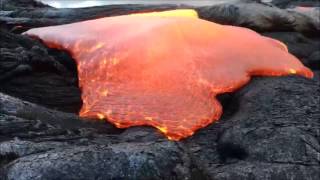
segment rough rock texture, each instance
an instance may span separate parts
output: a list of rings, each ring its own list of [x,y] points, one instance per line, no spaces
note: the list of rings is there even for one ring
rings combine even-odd
[[[43,153],[30,155],[19,159],[19,163],[14,163],[8,166],[6,170],[6,175],[8,179],[17,179],[26,180],[33,179],[35,180],[50,179],[75,179],[119,179],[123,178],[128,179],[164,179],[167,177],[175,177],[178,179],[190,178],[189,165],[189,158],[183,152],[178,145],[172,142],[150,142],[146,143],[120,143],[110,146],[105,145],[65,146],[59,148],[59,143],[56,148]],[[37,145],[41,147],[42,144]]]
[[[320,5],[320,1],[318,0],[265,0],[268,1],[273,5],[284,8],[286,7],[303,6],[307,7],[318,6]]]
[[[51,14],[47,20],[55,24],[78,21],[82,18],[92,18],[127,12],[126,8],[136,11],[143,7],[143,12],[151,6],[109,6],[94,8],[84,8],[77,11],[65,9],[61,10],[36,5],[25,8],[19,2],[26,2],[31,0],[10,1],[21,5],[20,7],[11,6],[11,10],[5,9],[1,11],[0,78],[0,180],[59,179],[63,180],[76,179],[207,179],[229,180],[242,179],[248,180],[261,179],[319,180],[320,176],[320,73],[320,56],[319,37],[310,32],[318,31],[317,26],[308,26],[309,31],[301,31],[292,24],[282,33],[274,26],[265,26],[259,23],[259,16],[242,17],[243,13],[238,14],[238,19],[253,18],[255,26],[262,30],[263,34],[283,41],[289,46],[289,50],[315,71],[315,78],[310,80],[295,76],[287,77],[258,77],[253,79],[250,84],[235,93],[218,96],[224,107],[224,113],[220,121],[200,130],[193,137],[177,142],[168,141],[155,129],[148,127],[136,127],[123,130],[117,129],[108,123],[81,119],[75,114],[81,105],[77,84],[75,66],[68,53],[49,49],[41,43],[16,33],[21,32],[14,22],[20,18],[27,18],[29,27],[48,25],[44,20]],[[226,24],[236,22],[232,13],[220,13]],[[207,7],[201,12],[203,17],[213,17],[215,7]],[[248,11],[242,3],[233,5],[241,12]],[[271,15],[278,16],[273,13],[288,11],[270,7]],[[89,17],[75,15],[86,11]],[[256,3],[251,6],[267,6]],[[105,11],[105,9],[115,9],[115,11]],[[153,6],[159,9],[166,8]]]
[[[294,31],[301,32],[305,34],[311,34],[315,35],[319,33],[320,29],[320,25],[317,22],[317,16],[313,16],[311,17],[299,12],[293,11],[290,9],[280,9],[273,6],[269,6],[265,4],[251,3],[240,3],[236,4],[226,4],[211,6],[197,8],[201,18],[217,22],[222,24],[226,24],[245,27],[255,30],[259,32],[274,31]]]
[[[220,23],[247,27],[261,32],[268,31],[297,31],[310,34],[318,34],[320,31],[320,25],[315,23],[318,18],[317,16],[308,16],[302,13],[298,13],[289,9],[281,9],[267,4],[255,3],[239,3],[235,4],[229,3],[210,6],[195,7],[201,18],[213,21]],[[159,11],[171,9],[192,8],[191,6],[181,5],[112,5],[106,6],[88,8],[68,9],[57,9],[48,7],[42,8],[18,8],[15,10],[6,6],[3,7],[3,10],[0,15],[0,24],[2,24],[4,28],[14,32],[21,32],[34,27],[62,24],[103,17],[127,14],[131,13]],[[33,0],[25,0],[29,2]],[[10,1],[8,4],[12,6]]]
[[[42,44],[27,37],[16,34],[12,34],[6,31],[0,30],[1,41],[0,48],[1,59],[0,64],[0,81],[2,84],[0,87],[0,91],[1,91],[16,97],[22,98],[29,101],[42,104],[52,108],[68,111],[76,112],[81,106],[80,92],[77,86],[77,75],[75,63],[67,53],[46,48]]]
[[[319,81],[315,80],[310,81],[302,78],[294,77],[284,77],[280,78],[257,78],[247,86],[238,92],[234,94],[225,110],[229,111],[230,105],[234,107],[235,103],[237,107],[230,115],[226,113],[219,123],[211,126],[197,134],[192,138],[187,140],[187,144],[191,144],[192,148],[198,148],[195,153],[195,157],[203,157],[198,159],[199,166],[206,166],[204,168],[212,179],[314,179],[318,178],[320,174],[319,169],[320,151],[319,141],[320,137],[319,128],[320,113],[319,108],[320,94]],[[208,138],[216,143],[208,142]],[[194,145],[195,141],[200,147]],[[319,78],[319,72],[317,72],[317,78]]]

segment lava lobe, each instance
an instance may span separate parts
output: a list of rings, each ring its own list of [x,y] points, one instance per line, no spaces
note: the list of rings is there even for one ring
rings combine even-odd
[[[276,40],[262,36],[251,30],[244,28],[217,24],[197,18],[193,10],[181,10],[157,15],[158,13],[110,17],[63,25],[31,29],[24,34],[41,39],[50,47],[68,50],[76,61],[79,75],[79,84],[82,91],[83,106],[80,112],[80,116],[94,118],[105,119],[123,129],[131,126],[146,125],[155,127],[165,134],[170,140],[178,140],[190,136],[197,130],[219,119],[222,113],[222,108],[215,96],[219,94],[234,91],[249,82],[251,76],[279,76],[295,74],[310,78],[314,74],[296,58],[288,52],[284,44]]]

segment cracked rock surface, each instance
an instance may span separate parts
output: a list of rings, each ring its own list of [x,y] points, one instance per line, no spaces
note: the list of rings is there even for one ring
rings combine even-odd
[[[312,69],[315,75],[314,79],[306,79],[298,76],[278,77],[256,77],[246,86],[232,94],[223,94],[218,97],[224,108],[223,116],[220,120],[198,131],[191,137],[179,142],[169,141],[155,129],[150,127],[136,127],[125,129],[118,129],[106,122],[78,118],[77,113],[81,106],[80,91],[77,84],[77,74],[74,62],[67,52],[48,48],[40,42],[19,34],[29,28],[77,21],[99,17],[123,14],[150,9],[159,10],[181,8],[186,6],[167,5],[159,6],[150,5],[110,6],[81,8],[76,11],[69,9],[56,9],[28,0],[0,0],[7,4],[1,8],[0,19],[1,26],[0,63],[0,180],[58,180],[151,179],[165,179],[264,180],[320,180],[320,38],[317,34],[319,25],[313,19],[317,16],[308,16],[283,9],[302,4],[298,0],[286,5],[284,0],[272,1],[273,5],[258,3],[242,3],[197,7],[197,11],[207,20],[218,20],[223,23],[248,27],[258,31],[264,35],[283,41],[288,47],[290,52],[302,60],[304,64]],[[280,16],[285,24],[280,25],[276,23]],[[319,2],[310,0],[308,3],[314,6]],[[250,7],[259,7],[259,11],[255,10],[249,11]]]

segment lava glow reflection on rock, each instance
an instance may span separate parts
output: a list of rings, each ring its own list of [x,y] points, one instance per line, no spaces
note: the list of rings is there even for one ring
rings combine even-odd
[[[196,18],[196,14],[192,10],[185,14],[180,12],[173,15],[154,16],[142,15],[110,17],[64,25],[32,29],[25,34],[41,39],[49,46],[53,48],[60,48],[68,50],[77,62],[79,78],[79,84],[82,91],[83,106],[80,112],[80,116],[93,118],[106,119],[120,128],[126,128],[131,126],[146,125],[155,127],[172,140],[178,140],[190,136],[197,130],[219,119],[222,113],[222,107],[215,97],[218,94],[234,91],[247,83],[252,75],[277,76],[295,74],[310,78],[314,75],[308,68],[304,67],[298,59],[288,53],[286,46],[279,41],[262,36],[248,29],[217,24]]]

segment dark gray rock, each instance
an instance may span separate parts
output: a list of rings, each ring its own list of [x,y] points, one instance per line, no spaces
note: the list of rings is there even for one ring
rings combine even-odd
[[[211,6],[207,6],[196,8],[201,18],[211,21],[218,22],[218,23],[246,27],[255,30],[259,32],[282,31],[290,31],[299,32],[310,35],[319,35],[320,27],[318,23],[320,23],[314,19],[318,18],[317,16],[311,17],[299,12],[290,10],[282,9],[264,4],[258,3],[239,3],[233,4],[223,4]]]
[[[309,66],[314,67],[314,69],[320,70],[320,49],[319,51],[315,51],[311,53],[311,54],[308,58],[308,60]]]
[[[166,139],[162,134],[158,133],[157,134],[157,130],[151,127],[133,127],[126,129],[119,137],[121,141],[122,142],[152,142],[164,140]]]
[[[319,71],[313,81],[298,77],[264,78],[256,78],[248,85],[239,91],[235,93],[230,101],[237,105],[237,109],[231,115],[223,116],[219,123],[214,124],[196,133],[192,138],[185,140],[196,158],[198,163],[212,179],[241,179],[278,179],[315,179],[319,179],[320,155],[320,110],[319,106],[320,98],[320,92]],[[224,113],[228,113],[228,109],[225,109]]]
[[[309,7],[320,6],[320,1],[318,0],[266,0],[267,1],[274,5],[282,8],[291,7],[300,6],[304,6],[305,8],[305,6]],[[263,0],[261,0],[263,1],[265,0]]]
[[[41,153],[47,151],[54,149],[65,147],[67,146],[67,144],[62,142],[45,142],[37,143],[29,141],[23,141],[18,139],[14,139],[14,140],[2,142],[0,145],[0,156],[4,157],[5,156],[10,155],[10,154],[15,156],[16,158],[26,156],[33,154]]]
[[[313,23],[314,24],[319,27],[317,27],[319,30],[320,22],[320,2],[319,0],[319,5],[314,7],[310,6],[312,7],[300,7],[300,6],[289,8],[291,9],[287,9],[289,10],[287,11],[296,12],[299,14],[299,13],[305,16],[308,16]]]
[[[7,179],[12,179],[27,180],[32,179],[34,180],[75,179],[91,180],[96,179],[150,179],[164,179],[167,177],[172,177],[172,179],[190,179],[189,164],[188,157],[185,156],[174,142],[159,142],[155,143],[122,143],[110,146],[83,146],[59,148],[44,153],[31,155],[12,162],[6,166],[5,174]]]
[[[77,72],[75,63],[66,52],[49,49],[39,42],[31,39],[25,36],[10,33],[0,29],[1,42],[0,45],[0,54],[1,58],[0,63],[0,83],[2,84],[0,87],[0,91],[35,103],[40,103],[45,106],[65,111],[72,112],[78,111],[81,105],[80,92],[77,83]]]
[[[320,31],[319,21],[315,21],[318,17],[315,15],[309,16],[297,11],[282,9],[266,4],[249,1],[247,2],[227,3],[208,6],[196,7],[184,5],[165,4],[163,5],[115,5],[87,8],[67,9],[43,8],[23,9],[19,8],[12,10],[3,9],[6,11],[0,15],[0,24],[10,31],[19,33],[34,27],[64,24],[103,17],[150,11],[159,11],[186,8],[192,8],[196,10],[201,18],[211,21],[250,28],[260,32],[273,31],[292,31],[301,32],[307,34],[318,35]]]
[[[12,2],[27,2],[32,0],[9,1],[11,9],[0,12],[0,18],[7,18],[1,27],[0,66],[0,180],[20,180],[39,179],[43,180],[98,179],[205,179],[232,180],[239,179],[250,180],[255,179],[278,180],[318,180],[320,175],[320,105],[319,36],[309,36],[318,31],[317,26],[309,25],[315,22],[302,15],[283,10],[264,4],[227,4],[197,9],[201,16],[209,20],[218,20],[225,24],[238,25],[255,28],[264,31],[263,35],[279,39],[288,45],[290,51],[315,71],[315,77],[311,80],[296,76],[284,77],[256,77],[247,85],[235,93],[218,96],[224,108],[223,116],[219,121],[199,130],[191,137],[178,142],[169,141],[155,129],[150,127],[136,127],[123,130],[116,128],[107,122],[79,118],[76,113],[81,105],[80,92],[76,82],[77,76],[74,62],[66,52],[47,48],[40,42],[14,33],[20,32],[11,27],[18,28],[16,22],[24,20],[25,28],[70,22],[99,17],[146,10],[160,10],[176,8],[175,6],[108,6],[73,10],[67,9],[60,10],[52,8],[33,5],[27,9],[21,6],[12,9]],[[290,32],[276,32],[280,29]]]
[[[49,6],[44,4],[39,1],[31,0],[0,0],[1,8],[1,10],[14,10],[18,8],[24,8],[22,9],[31,8],[42,8],[49,7]]]
[[[272,163],[250,162],[241,161],[236,163],[225,166],[219,168],[213,169],[210,173],[214,174],[214,180],[232,180],[236,179],[247,180],[257,179],[270,180],[311,180],[318,179],[320,176],[319,170],[319,166],[305,166],[297,164],[298,165],[292,164]]]

